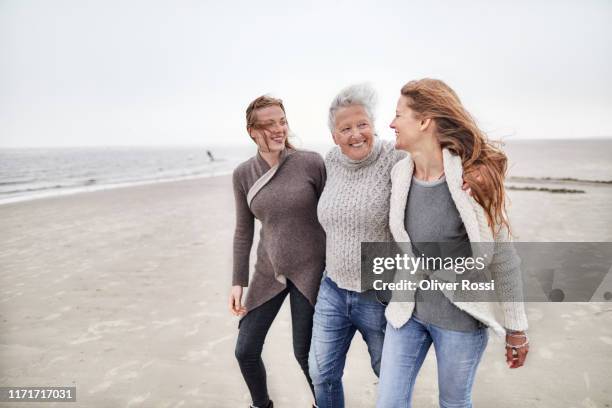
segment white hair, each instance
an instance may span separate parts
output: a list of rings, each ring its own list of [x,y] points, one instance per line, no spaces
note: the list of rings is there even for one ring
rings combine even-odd
[[[361,83],[348,86],[340,91],[332,101],[329,110],[328,125],[331,132],[333,132],[335,128],[335,119],[336,113],[340,108],[358,105],[363,107],[373,125],[375,121],[374,114],[376,109],[377,99],[376,91],[374,89],[369,83]]]

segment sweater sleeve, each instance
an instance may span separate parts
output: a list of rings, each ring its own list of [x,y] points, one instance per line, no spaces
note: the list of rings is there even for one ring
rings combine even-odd
[[[529,327],[523,301],[523,283],[521,278],[520,259],[513,244],[509,238],[507,229],[502,227],[495,238],[495,246],[493,258],[490,267],[492,277],[495,281],[504,317],[504,325],[506,329],[515,330],[525,330]]]
[[[251,249],[253,243],[254,227],[254,216],[248,206],[246,192],[240,180],[238,169],[233,172],[233,186],[235,201],[235,208],[236,220],[233,244],[233,268],[232,285],[248,286],[249,280],[249,261]]]

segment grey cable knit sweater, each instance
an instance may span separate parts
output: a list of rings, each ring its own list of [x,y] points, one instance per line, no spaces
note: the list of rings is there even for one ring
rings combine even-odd
[[[327,182],[318,204],[318,218],[326,234],[326,268],[327,276],[343,289],[361,292],[360,265],[360,242],[391,241],[392,237],[389,228],[389,208],[391,188],[390,172],[394,165],[406,155],[402,152],[394,150],[394,143],[376,138],[371,153],[365,158],[358,161],[352,160],[343,155],[337,145],[328,153],[325,159]]]

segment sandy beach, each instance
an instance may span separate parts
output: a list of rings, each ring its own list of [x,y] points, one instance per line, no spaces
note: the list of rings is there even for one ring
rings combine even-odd
[[[234,220],[230,177],[226,176],[162,183],[0,205],[0,386],[77,386],[77,403],[21,403],[17,406],[124,407],[247,407],[250,399],[233,354],[238,321],[228,313],[226,304],[231,272],[231,249]],[[474,402],[477,407],[612,407],[612,303],[544,304],[528,304],[532,347],[526,367],[512,371],[505,367],[503,343],[492,336],[474,386]],[[588,200],[582,195],[524,191],[511,191],[511,215],[519,241],[612,241],[611,186],[586,185]],[[313,402],[292,352],[288,301],[271,329],[264,351],[270,393],[277,407],[308,407]],[[377,378],[372,374],[364,343],[358,334],[353,341],[344,375],[347,408],[374,407]],[[434,352],[430,352],[416,384],[414,407],[437,407],[437,382]]]

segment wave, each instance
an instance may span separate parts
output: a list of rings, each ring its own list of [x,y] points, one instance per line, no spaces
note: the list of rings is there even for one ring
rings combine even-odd
[[[587,192],[584,190],[573,189],[559,188],[559,189],[543,187],[521,186],[522,187],[509,185],[509,186],[504,187],[508,190],[519,191],[530,191],[547,192],[551,193],[574,194],[582,194]]]
[[[595,180],[583,179],[567,177],[558,178],[552,177],[540,177],[518,176],[507,177],[507,181],[520,182],[548,183],[559,183],[582,184],[599,184],[612,185],[612,180]]]
[[[207,165],[199,168],[185,169],[160,170],[156,173],[137,175],[130,175],[110,177],[106,179],[90,178],[80,178],[73,176],[66,176],[64,180],[44,183],[46,181],[33,179],[26,182],[15,182],[9,181],[0,183],[0,197],[5,197],[15,195],[35,194],[40,192],[53,191],[64,189],[76,189],[88,187],[146,183],[159,181],[176,180],[213,175],[223,171],[223,168]],[[2,189],[1,186],[8,187],[14,187],[11,189]],[[224,162],[227,160],[220,159],[215,162]]]
[[[132,179],[113,180],[98,182],[94,179],[90,179],[78,184],[57,184],[34,188],[27,188],[4,192],[0,192],[0,205],[8,204],[44,198],[68,195],[85,192],[89,192],[119,188],[153,184],[219,176],[226,176],[232,174],[233,170],[223,169],[216,170],[207,172],[201,171],[185,173],[178,175],[162,177],[163,178],[155,177]]]
[[[0,181],[0,187],[2,186],[21,185],[19,184],[31,183],[37,181],[34,179],[29,179],[28,180],[24,180],[4,181]]]
[[[3,195],[8,195],[22,193],[28,193],[39,192],[49,190],[59,189],[66,188],[75,188],[87,186],[95,184],[95,180],[92,182],[87,181],[82,183],[63,184],[45,185],[47,186],[25,188],[13,190],[9,190],[0,192],[0,196]]]

